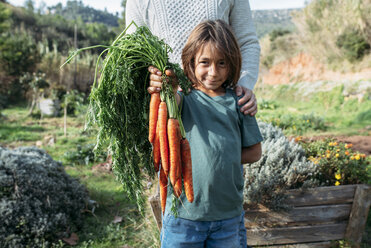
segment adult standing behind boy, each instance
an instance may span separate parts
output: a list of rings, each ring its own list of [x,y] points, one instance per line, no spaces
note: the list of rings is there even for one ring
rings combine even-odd
[[[222,19],[231,26],[235,34],[241,50],[242,58],[242,66],[240,79],[236,88],[236,93],[239,97],[244,92],[244,96],[239,100],[238,104],[243,105],[240,110],[245,114],[255,115],[257,111],[257,105],[255,96],[252,91],[258,78],[260,49],[259,42],[255,32],[255,28],[252,19],[250,7],[248,0],[127,0],[125,12],[126,14],[126,25],[128,25],[133,21],[139,26],[147,25],[153,34],[164,40],[173,49],[173,53],[170,54],[170,61],[181,64],[181,54],[184,46],[191,31],[196,25],[205,20],[211,20]],[[151,66],[149,69],[151,73],[150,79],[153,85],[161,82],[161,72]],[[128,30],[129,34],[135,31],[135,27],[133,24]],[[159,91],[159,88],[151,87],[150,91],[154,92]]]

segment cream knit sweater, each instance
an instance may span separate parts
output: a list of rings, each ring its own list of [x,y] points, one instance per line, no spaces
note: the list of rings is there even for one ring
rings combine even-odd
[[[204,20],[209,20],[222,19],[231,25],[234,31],[241,48],[242,58],[242,67],[240,79],[238,84],[253,90],[258,76],[260,49],[259,42],[255,32],[255,28],[252,20],[250,8],[248,0],[127,0],[126,7],[126,23],[127,25],[134,21],[139,26],[145,25],[149,27],[152,33],[164,40],[174,50],[170,57],[171,62],[175,62],[181,64],[181,54],[184,46],[190,33],[197,24]],[[132,24],[128,31],[130,33],[136,29]]]

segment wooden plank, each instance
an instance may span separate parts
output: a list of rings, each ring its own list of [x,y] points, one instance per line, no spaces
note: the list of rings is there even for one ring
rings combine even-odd
[[[268,247],[273,248],[329,248],[333,247],[333,246],[332,242],[328,241],[324,242],[320,242],[306,243],[301,244],[283,245],[278,245],[260,246],[266,248]],[[259,246],[253,246],[256,248],[261,247]]]
[[[251,229],[247,230],[247,236],[248,244],[253,246],[258,245],[288,244],[304,243],[309,242],[329,241],[343,239],[347,223],[343,221],[342,223],[330,224],[311,226],[292,227],[280,228],[271,228]]]
[[[162,214],[161,210],[160,197],[158,192],[157,194],[153,195],[149,198],[149,200],[153,215],[155,219],[157,226],[161,232],[162,224]]]
[[[346,229],[345,237],[355,243],[355,247],[358,247],[361,242],[367,219],[370,207],[371,199],[371,185],[358,185],[356,190],[353,204],[347,228]]]
[[[354,195],[355,191],[357,185],[342,185],[340,186],[331,186],[323,187],[311,188],[304,190],[297,189],[288,191],[284,194],[287,196],[285,203],[292,206],[311,206],[328,204],[338,204],[349,203],[353,202]]]
[[[336,205],[310,206],[302,207],[296,207],[286,212],[281,211],[281,212],[266,211],[256,210],[250,210],[245,212],[245,222],[246,228],[250,228],[258,226],[261,227],[270,227],[304,225],[310,225],[348,220],[350,213],[352,205],[350,204],[338,204]]]

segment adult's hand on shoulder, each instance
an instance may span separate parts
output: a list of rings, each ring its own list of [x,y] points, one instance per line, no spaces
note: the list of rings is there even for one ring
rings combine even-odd
[[[237,85],[235,89],[237,96],[239,96],[243,95],[243,97],[238,101],[238,105],[243,105],[240,110],[240,111],[244,113],[244,115],[251,114],[249,115],[254,116],[257,112],[257,103],[255,95],[250,89]]]

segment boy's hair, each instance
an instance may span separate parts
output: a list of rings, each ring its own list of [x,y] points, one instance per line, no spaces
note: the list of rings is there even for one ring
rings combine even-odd
[[[197,25],[191,33],[182,51],[182,62],[185,75],[194,83],[198,82],[195,75],[195,58],[198,51],[203,48],[204,45],[209,42],[223,55],[227,65],[228,65],[228,79],[224,86],[233,88],[238,82],[240,75],[242,61],[239,46],[232,29],[227,23],[222,20],[207,20]]]

